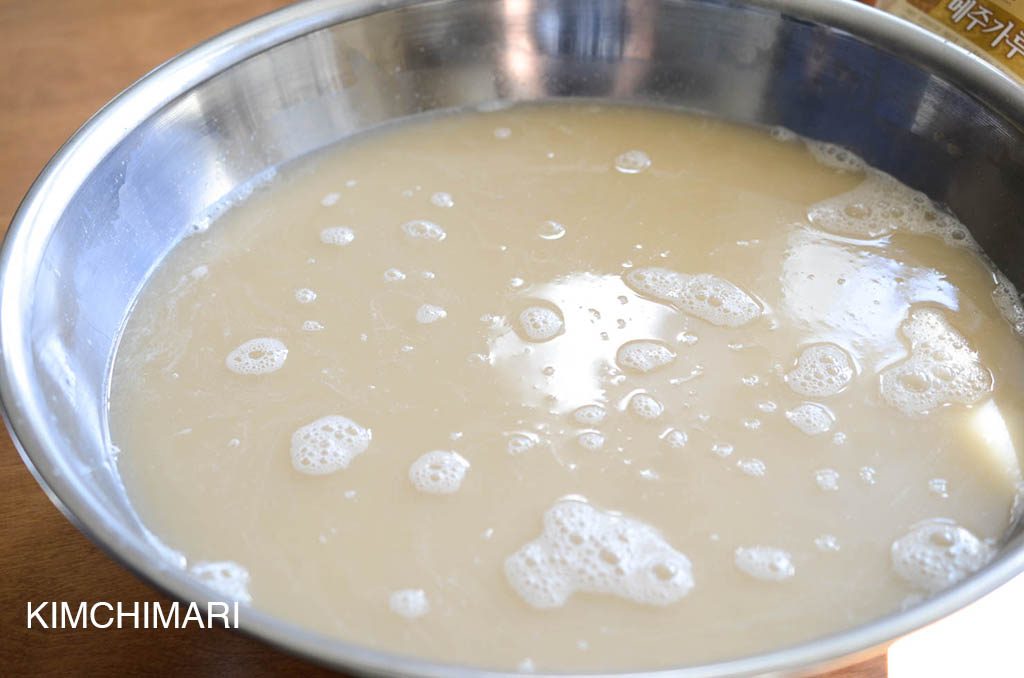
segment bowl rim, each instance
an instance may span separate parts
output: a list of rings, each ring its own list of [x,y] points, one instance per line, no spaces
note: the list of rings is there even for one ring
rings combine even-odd
[[[0,254],[0,411],[19,456],[46,494],[66,518],[115,561],[173,600],[206,603],[220,598],[181,569],[158,562],[139,540],[126,539],[111,527],[108,511],[84,499],[75,478],[61,471],[63,446],[49,428],[47,412],[38,399],[22,397],[35,388],[30,377],[31,348],[25,320],[18,313],[26,304],[35,281],[26,274],[35,271],[49,234],[90,169],[141,123],[186,92],[228,68],[273,47],[334,24],[411,5],[448,0],[306,0],[246,22],[181,53],[148,73],[101,108],[53,155],[30,188],[11,221]],[[794,20],[823,24],[928,69],[1020,127],[1024,117],[1024,88],[983,59],[907,21],[852,0],[666,0],[672,2],[694,2],[777,13]],[[949,614],[987,594],[1024,570],[1024,545],[1016,543],[979,573],[917,606],[847,630],[756,655],[686,667],[595,675],[675,676],[690,678],[806,671],[847,664],[871,654],[893,640]],[[435,676],[497,676],[509,673],[440,663],[361,646],[286,622],[260,610],[242,606],[240,630],[274,646],[313,661],[335,667],[381,674]]]

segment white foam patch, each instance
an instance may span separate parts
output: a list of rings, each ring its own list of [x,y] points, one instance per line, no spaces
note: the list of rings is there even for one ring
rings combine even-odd
[[[429,601],[423,589],[402,589],[392,592],[389,598],[389,607],[392,612],[406,619],[411,620],[422,617],[428,613],[430,609]]]
[[[618,350],[616,356],[616,362],[623,369],[641,373],[647,373],[669,365],[675,360],[676,354],[663,342],[655,340],[635,340],[623,344]]]
[[[532,449],[539,444],[539,437],[532,433],[516,432],[506,434],[506,451],[511,455],[520,455]]]
[[[686,446],[688,439],[688,435],[683,431],[673,428],[671,428],[664,432],[660,437],[663,442],[671,449],[680,449]]]
[[[829,534],[822,534],[814,539],[814,542],[819,551],[826,552],[836,552],[840,551],[841,547],[840,541],[836,536]]]
[[[329,207],[337,204],[341,197],[340,193],[335,192],[331,192],[326,194],[322,197],[320,202],[322,206]]]
[[[761,315],[762,309],[759,303],[733,283],[712,274],[686,274],[656,266],[629,270],[623,277],[625,283],[638,294],[669,304],[686,313],[718,326],[737,327],[750,323]]]
[[[855,370],[851,357],[841,348],[833,344],[823,343],[809,346],[804,349],[798,358],[796,367],[787,374],[785,378],[788,385],[795,392],[806,397],[825,397],[837,394],[847,387],[855,375]]]
[[[641,604],[663,606],[674,603],[686,596],[694,586],[691,563],[685,555],[671,547],[657,530],[642,522],[595,508],[584,500],[569,498],[559,501],[545,513],[543,533],[505,560],[505,574],[513,589],[531,606],[544,609],[563,606],[573,594],[579,592],[612,595]]]
[[[870,169],[864,181],[852,190],[817,203],[809,208],[807,218],[814,226],[836,234],[859,238],[877,238],[898,231],[915,234],[922,234],[940,237],[948,244],[963,247],[977,247],[967,229],[954,217],[936,207],[927,196],[902,184],[888,174]]]
[[[303,304],[308,304],[313,302],[318,297],[314,290],[307,288],[301,288],[294,291],[294,295],[297,302]]]
[[[853,152],[841,146],[832,143],[810,140],[806,140],[807,149],[820,164],[830,168],[845,172],[861,172],[868,168],[867,163]]]
[[[523,338],[533,342],[544,342],[550,340],[564,332],[564,320],[560,312],[546,306],[532,306],[523,310],[518,317],[518,327]]]
[[[654,397],[646,393],[638,393],[629,400],[629,408],[632,413],[643,419],[650,420],[658,419],[664,412],[664,405]]]
[[[1024,336],[1024,306],[1016,289],[1006,276],[1001,273],[996,273],[996,286],[993,290],[992,298],[996,308],[1017,334]]]
[[[453,494],[459,490],[471,463],[454,451],[433,451],[420,456],[409,468],[409,478],[414,487],[419,491],[430,494]]]
[[[324,325],[318,321],[314,320],[307,320],[303,322],[302,327],[303,331],[310,332],[316,332],[324,330]]]
[[[652,164],[650,157],[643,150],[627,150],[615,158],[615,169],[621,173],[628,174],[636,174],[647,170]]]
[[[320,233],[320,241],[326,244],[336,246],[346,246],[355,240],[355,233],[351,228],[345,227],[331,227],[323,229]]]
[[[921,522],[913,526],[907,534],[893,542],[891,549],[891,559],[895,573],[915,588],[931,593],[936,593],[951,586],[987,564],[995,554],[995,548],[990,544],[980,540],[968,530],[947,519],[939,518]]]
[[[737,467],[745,474],[752,477],[765,477],[767,470],[766,465],[764,461],[756,458],[737,460]]]
[[[814,403],[803,403],[785,413],[786,419],[794,426],[807,435],[815,436],[828,432],[834,424],[834,417],[830,410],[822,405]]]
[[[291,455],[292,465],[297,471],[311,475],[326,475],[348,467],[354,458],[366,451],[372,439],[372,431],[341,415],[328,415],[298,429],[293,434],[291,440]]]
[[[939,407],[956,403],[968,405],[975,403],[992,390],[993,382],[991,372],[981,364],[977,355],[969,346],[964,338],[948,323],[940,312],[930,309],[913,310],[901,327],[901,332],[910,342],[910,356],[903,361],[883,370],[880,376],[880,392],[887,403],[908,415],[922,414]]]
[[[417,309],[415,317],[418,324],[431,324],[447,317],[447,311],[443,308],[439,306],[428,304],[423,304]]]
[[[781,549],[765,546],[757,545],[749,547],[738,547],[734,553],[734,562],[741,571],[754,578],[762,581],[779,582],[792,578],[796,571],[790,554]]]
[[[230,352],[225,361],[226,368],[237,374],[244,375],[260,375],[272,373],[282,368],[288,355],[288,348],[281,340],[269,337],[263,337],[248,340]]]
[[[248,591],[250,576],[247,569],[232,561],[217,561],[215,562],[198,562],[189,568],[190,573],[207,586],[228,599],[246,603],[251,602],[252,598]]]
[[[401,227],[408,237],[415,240],[422,240],[439,242],[444,240],[448,236],[442,227],[435,223],[427,220],[413,220],[402,224]]]
[[[385,271],[383,276],[385,281],[390,282],[398,282],[406,279],[406,274],[400,270],[396,268],[390,268]]]
[[[577,423],[587,426],[594,426],[601,423],[605,420],[607,413],[604,407],[598,404],[589,404],[577,408],[573,413],[573,417]]]

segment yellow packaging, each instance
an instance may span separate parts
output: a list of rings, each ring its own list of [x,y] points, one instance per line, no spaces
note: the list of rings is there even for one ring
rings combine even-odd
[[[1024,0],[879,0],[868,3],[922,26],[959,45],[967,48],[1024,82]]]

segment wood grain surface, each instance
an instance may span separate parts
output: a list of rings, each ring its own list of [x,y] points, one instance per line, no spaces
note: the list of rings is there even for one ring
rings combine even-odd
[[[107,557],[72,526],[47,499],[21,461],[6,433],[0,436],[0,675],[126,675],[259,676],[298,672],[311,676],[327,672],[238,633],[221,630],[43,630],[26,628],[26,601],[150,601],[164,598]],[[25,192],[48,158],[90,115],[126,86],[175,54],[242,21],[288,4],[285,0],[0,0],[0,224],[5,229]],[[832,678],[879,678],[886,675],[884,656],[832,674]]]

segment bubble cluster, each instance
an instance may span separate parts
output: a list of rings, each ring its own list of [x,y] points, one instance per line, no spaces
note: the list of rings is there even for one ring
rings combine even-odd
[[[372,434],[370,430],[343,416],[337,415],[328,415],[298,429],[293,434],[291,440],[291,458],[293,467],[298,471],[312,475],[326,475],[348,467],[352,460],[366,450],[371,442]]]
[[[815,471],[814,476],[816,483],[821,490],[829,492],[834,492],[839,490],[840,474],[835,469],[827,468]]]
[[[867,164],[858,155],[843,147],[832,143],[809,140],[805,140],[808,150],[817,162],[829,168],[845,172],[861,172],[867,168]]]
[[[294,295],[297,302],[303,304],[308,304],[313,302],[318,297],[314,290],[307,288],[301,288],[294,291]]]
[[[288,350],[285,344],[279,339],[267,337],[248,340],[230,352],[225,360],[226,367],[237,374],[244,375],[260,375],[274,372],[282,368],[288,355]]]
[[[659,267],[648,267],[629,270],[623,277],[625,283],[638,294],[669,304],[684,312],[718,326],[738,327],[749,323],[761,315],[761,306],[749,295],[731,282],[711,274],[686,274]]]
[[[246,568],[232,561],[217,561],[215,562],[197,562],[189,568],[190,573],[207,586],[228,599],[246,603],[251,602],[251,596],[248,591],[250,576]]]
[[[787,580],[795,575],[795,568],[790,554],[781,549],[765,546],[758,545],[747,547],[738,547],[734,553],[734,562],[739,569],[746,574],[756,579],[777,582]]]
[[[954,584],[984,566],[994,556],[995,550],[989,543],[980,540],[968,530],[947,519],[938,518],[920,522],[912,527],[907,534],[893,542],[890,553],[893,567],[897,575],[915,588],[931,593],[936,593]]]
[[[642,419],[651,420],[657,419],[664,413],[664,407],[661,402],[649,394],[645,393],[636,393],[629,401],[629,407],[630,411]]]
[[[539,609],[561,607],[576,591],[612,595],[641,604],[664,606],[678,601],[688,594],[694,585],[691,563],[685,555],[673,549],[654,528],[639,521],[595,508],[584,500],[569,498],[559,501],[545,513],[543,531],[540,537],[527,544],[505,560],[505,574],[512,587],[526,603]]]
[[[402,224],[401,228],[409,238],[416,240],[423,240],[439,242],[444,240],[447,236],[445,230],[439,225],[433,222],[426,220],[412,220]]]
[[[1001,273],[996,273],[996,285],[992,292],[992,299],[998,311],[1018,335],[1024,335],[1024,306],[1016,289],[1006,276]]]
[[[853,378],[855,373],[851,357],[841,348],[833,344],[824,343],[807,346],[798,357],[796,367],[786,375],[786,382],[792,390],[801,395],[809,397],[825,397],[837,394],[847,387]]]
[[[398,282],[406,279],[406,274],[400,270],[396,268],[389,268],[384,272],[383,276],[385,281],[390,282]]]
[[[889,175],[875,170],[870,170],[864,181],[850,191],[817,203],[809,208],[807,218],[814,226],[837,234],[860,238],[877,238],[898,231],[916,234],[927,234],[942,238],[947,244],[965,247],[974,247],[974,241],[965,227],[953,216],[939,209],[923,194],[907,187]]]
[[[666,343],[656,340],[634,340],[624,344],[617,350],[616,361],[620,368],[640,373],[647,373],[669,365],[675,360],[676,355]]]
[[[564,320],[559,310],[551,307],[538,305],[526,308],[518,316],[518,327],[520,334],[525,340],[533,342],[547,342],[564,332]]]
[[[756,477],[762,477],[766,475],[767,469],[766,465],[764,461],[756,458],[751,458],[749,459],[742,459],[737,461],[737,466],[741,472],[749,476]]]
[[[923,414],[937,407],[957,403],[968,405],[975,403],[991,390],[993,384],[991,373],[980,362],[977,355],[969,346],[964,338],[948,323],[940,312],[930,309],[913,310],[901,327],[901,332],[910,342],[910,356],[901,362],[883,370],[880,376],[880,389],[883,400],[907,415]]]
[[[341,196],[340,193],[335,192],[331,192],[326,194],[322,197],[320,202],[322,206],[327,207],[333,206],[339,201]]]
[[[454,451],[433,451],[420,456],[410,467],[408,476],[411,482],[417,490],[431,494],[453,494],[459,490],[471,463]]]
[[[324,325],[318,321],[314,320],[307,320],[303,322],[302,327],[303,331],[310,332],[315,332],[324,330]]]
[[[663,442],[671,449],[680,449],[686,446],[688,439],[688,435],[683,431],[673,428],[671,428],[664,432],[660,437]]]
[[[602,449],[605,443],[605,438],[603,434],[598,431],[587,431],[580,433],[577,437],[577,443],[586,450],[595,451]]]
[[[841,547],[838,538],[830,534],[824,534],[815,538],[814,542],[819,551],[826,552],[838,552]]]
[[[642,172],[648,169],[652,165],[651,160],[647,153],[640,150],[627,150],[615,158],[615,169],[621,173],[628,174],[634,174]]]
[[[345,227],[331,227],[323,229],[320,233],[320,239],[323,243],[336,246],[346,246],[355,240],[355,233],[351,228]]]
[[[417,323],[422,324],[431,324],[447,317],[447,311],[443,308],[439,306],[428,304],[422,304],[417,310],[415,316]]]
[[[517,455],[522,454],[536,446],[539,442],[538,438],[535,434],[529,433],[515,432],[506,435],[506,451],[511,455]]]
[[[605,408],[597,404],[588,404],[577,408],[573,413],[573,417],[576,422],[586,426],[594,426],[603,422],[607,415]]]
[[[443,208],[449,208],[453,207],[455,203],[453,198],[449,193],[443,192],[435,192],[430,199],[431,203],[435,206]]]
[[[406,619],[413,620],[426,615],[430,609],[429,601],[423,589],[401,589],[392,592],[389,598],[389,607],[392,612]]]
[[[818,435],[828,432],[834,424],[834,417],[830,410],[822,405],[814,403],[803,403],[785,413],[786,419],[794,426],[804,433],[811,436]]]

